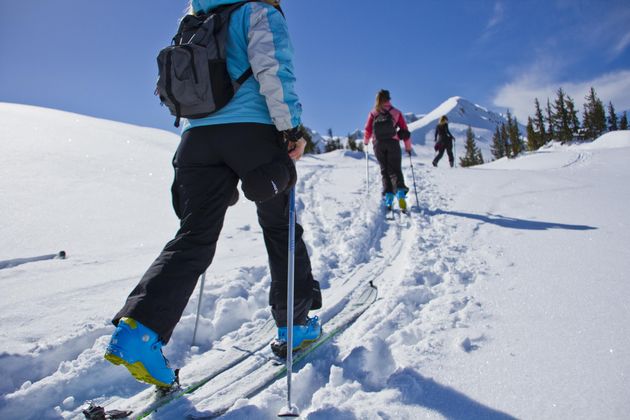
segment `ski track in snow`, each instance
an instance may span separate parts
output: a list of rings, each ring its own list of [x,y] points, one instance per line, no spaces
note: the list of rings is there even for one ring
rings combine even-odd
[[[303,176],[304,184],[298,187],[305,211],[300,218],[311,239],[311,245],[319,240],[330,245],[325,250],[312,251],[314,266],[329,269],[329,289],[324,291],[324,306],[331,303],[327,295],[333,294],[340,281],[374,280],[379,290],[379,301],[333,343],[320,350],[296,375],[294,381],[294,400],[307,418],[327,418],[343,415],[343,393],[352,417],[368,418],[374,415],[368,404],[355,404],[366,397],[366,392],[389,394],[412,391],[404,388],[419,377],[411,367],[424,358],[439,358],[443,346],[452,344],[439,331],[467,328],[467,320],[482,316],[482,306],[465,293],[467,286],[484,272],[484,264],[467,255],[467,247],[448,239],[453,227],[443,222],[444,216],[432,216],[432,209],[445,206],[447,201],[427,176],[427,167],[416,174],[422,212],[412,212],[406,227],[384,219],[384,214],[379,208],[379,196],[373,193],[368,200],[368,208],[359,209],[365,202],[363,180],[357,176],[343,197],[330,197],[325,194],[325,184],[331,182],[332,171],[322,172],[319,166],[318,184],[308,184],[309,175]],[[285,401],[285,383],[282,379],[251,401],[239,401],[224,418],[274,418]],[[484,340],[484,335],[466,332],[456,344],[465,352],[477,350]],[[404,416],[413,417],[418,409],[414,396],[407,407],[397,407]],[[344,211],[350,208],[360,215],[363,209],[367,216],[344,219]],[[343,160],[335,169],[335,179],[345,179]],[[403,326],[417,318],[423,319],[422,326]],[[377,180],[379,175],[373,164],[370,177]],[[409,195],[409,206],[416,205],[412,189]],[[412,178],[409,169],[405,175],[411,188]],[[365,406],[364,411],[352,412],[357,406]],[[356,165],[348,168],[348,175],[356,171]],[[365,344],[356,348],[356,342]],[[337,219],[330,217],[336,213]]]
[[[384,393],[401,392],[392,381],[404,368],[428,357],[439,357],[445,338],[439,331],[466,327],[466,319],[481,312],[479,304],[465,294],[465,289],[483,270],[483,264],[467,257],[467,247],[450,239],[452,226],[444,222],[445,217],[433,210],[446,207],[449,202],[427,176],[428,167],[414,166],[420,207],[403,218],[403,225],[385,219],[380,204],[380,176],[375,160],[370,162],[371,192],[366,198],[364,176],[357,176],[357,168],[362,168],[362,154],[339,152],[340,156],[332,164],[322,165],[317,156],[307,158],[299,165],[300,177],[296,186],[298,219],[305,229],[304,238],[311,254],[314,274],[321,283],[324,295],[324,307],[320,314],[324,322],[336,313],[344,303],[343,297],[361,282],[371,280],[379,287],[379,301],[333,343],[318,351],[317,360],[311,360],[296,373],[296,399],[305,414],[323,415],[336,400],[333,396],[341,375],[354,392],[348,395],[349,400],[366,397],[359,390]],[[101,359],[112,328],[104,324],[63,345],[75,350],[65,355],[50,356],[48,367],[27,378],[18,376],[13,379],[24,384],[6,395],[1,411],[10,417],[27,417],[24,407],[37,418],[79,416],[85,400],[108,402],[102,395],[132,396],[146,387],[129,379],[126,371]],[[212,342],[238,330],[244,322],[269,317],[265,296],[269,280],[266,266],[242,267],[216,280],[207,280],[202,306],[199,336],[204,337],[202,345],[192,351],[188,349],[198,298],[195,292],[167,350],[174,365],[182,365],[210,347]],[[241,402],[227,416],[273,418],[283,403],[284,381],[280,381],[253,399],[264,401],[254,406]],[[462,351],[474,351],[484,339],[479,335],[461,340]],[[408,199],[409,207],[416,206],[410,169],[405,168],[406,180],[411,189]],[[34,362],[22,361],[15,371],[33,370]],[[342,182],[346,193],[341,196],[332,194]],[[238,334],[244,334],[252,324],[247,322]],[[49,401],[60,401],[59,407],[49,407]],[[417,318],[423,319],[421,327],[411,321]],[[378,360],[386,363],[373,365]]]

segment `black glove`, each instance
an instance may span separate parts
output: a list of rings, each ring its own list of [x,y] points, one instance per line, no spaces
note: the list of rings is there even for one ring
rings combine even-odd
[[[403,140],[408,140],[406,139],[410,138],[410,132],[407,130],[401,128],[400,130],[399,128],[398,134],[397,132],[399,138]]]
[[[294,143],[304,136],[304,134],[301,126],[296,126],[296,127],[286,130],[282,131],[283,139],[284,137],[285,142],[290,142]]]
[[[411,151],[407,151],[407,154],[410,158],[412,156],[412,152]]]

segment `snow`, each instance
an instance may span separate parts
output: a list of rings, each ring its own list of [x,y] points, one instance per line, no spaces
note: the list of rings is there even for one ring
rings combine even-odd
[[[379,168],[372,158],[369,168],[371,186],[366,197],[364,155],[343,150],[305,157],[298,163],[297,208],[317,279],[321,281],[324,296],[323,319],[337,308],[358,283],[372,279],[379,288],[379,300],[351,327],[317,352],[293,374],[293,399],[304,419],[398,418],[452,418],[623,419],[629,413],[630,337],[627,298],[630,294],[630,230],[628,226],[630,131],[609,133],[589,144],[549,145],[539,151],[467,169],[431,166],[426,146],[417,142],[412,160],[420,211],[413,211],[406,227],[385,221],[379,207]],[[69,258],[29,262],[1,269],[0,326],[0,371],[5,379],[0,385],[0,419],[80,418],[88,400],[104,404],[132,397],[147,388],[133,380],[124,368],[108,364],[102,356],[113,328],[109,321],[143,273],[177,229],[178,222],[170,207],[171,160],[179,139],[167,132],[24,105],[0,104],[0,166],[1,262],[66,251]],[[266,322],[269,275],[263,241],[253,205],[243,199],[229,210],[215,258],[206,278],[197,342],[190,347],[199,292],[195,291],[165,353],[187,375],[202,374],[204,352],[247,336]],[[252,399],[239,399],[225,419],[274,418],[286,401],[286,383],[282,379]],[[191,398],[154,418],[182,418],[203,408],[205,403]],[[410,192],[408,203],[416,205],[409,159],[402,162]]]

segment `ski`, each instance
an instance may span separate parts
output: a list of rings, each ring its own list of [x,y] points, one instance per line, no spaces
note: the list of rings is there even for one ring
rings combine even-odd
[[[126,400],[111,401],[108,406],[126,407],[126,412],[133,413],[133,419],[143,419],[171,405],[187,396],[191,396],[208,384],[213,383],[213,390],[220,392],[233,383],[241,381],[250,372],[265,367],[271,369],[278,377],[273,376],[263,385],[258,384],[254,392],[250,391],[239,397],[254,395],[286,374],[286,366],[278,366],[277,359],[271,352],[270,345],[275,329],[275,323],[270,319],[252,335],[233,343],[228,342],[213,348],[200,357],[182,368],[183,374],[189,380],[168,390],[157,390],[154,386]],[[294,355],[294,364],[302,360],[321,345],[337,335],[363,313],[371,303],[370,298],[376,299],[376,287],[370,282],[368,287],[350,297],[345,307],[328,322],[324,326],[324,330],[319,339]],[[236,400],[235,398],[230,404],[218,410],[222,412],[228,411]]]
[[[407,227],[409,222],[410,214],[408,209],[404,209],[406,210],[400,210],[398,213],[398,219],[397,221],[399,226],[403,227]]]
[[[0,261],[0,269],[11,268],[20,265],[28,263],[47,260],[58,259],[66,259],[67,256],[65,251],[62,250],[54,254],[49,254],[38,256],[33,257],[21,258]]]
[[[241,340],[231,340],[229,336],[224,343],[220,343],[183,368],[184,376],[187,380],[180,385],[176,385],[166,391],[152,387],[126,400],[120,400],[112,401],[106,405],[126,406],[129,413],[134,413],[133,419],[142,419],[152,414],[161,408],[185,396],[193,393],[218,376],[228,371],[268,346],[272,339],[275,328],[275,322],[269,318],[257,331],[246,338]]]
[[[396,209],[386,210],[385,220],[389,222],[395,222],[395,224],[399,226],[404,227],[408,225],[408,220],[410,216],[410,213],[408,209],[404,211],[396,208]]]
[[[286,375],[287,371],[286,364],[279,366],[278,360],[268,348],[259,355],[238,366],[238,368],[222,381],[218,378],[217,384],[213,384],[213,390],[198,403],[204,411],[196,411],[186,416],[191,419],[202,419],[215,418],[224,414],[232,407],[237,400],[252,398]],[[323,324],[321,336],[307,347],[296,352],[293,359],[293,367],[302,362],[323,345],[329,342],[351,325],[363,314],[378,297],[378,290],[371,281],[352,296],[341,311]]]
[[[164,393],[157,400],[140,412],[134,419],[142,419],[150,415],[166,405],[189,394],[191,394],[218,376],[231,369],[268,345],[272,338],[264,342],[261,346],[250,351],[243,351],[239,357],[236,357],[231,360],[205,377],[186,386],[177,386],[172,391]]]

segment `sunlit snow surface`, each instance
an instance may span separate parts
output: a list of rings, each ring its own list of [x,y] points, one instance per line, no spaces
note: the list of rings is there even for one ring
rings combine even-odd
[[[304,419],[415,418],[626,418],[629,412],[630,334],[627,301],[630,294],[630,232],[628,220],[630,204],[630,131],[607,134],[589,145],[549,146],[513,160],[504,159],[469,169],[430,166],[431,146],[416,142],[412,173],[408,157],[403,160],[410,205],[417,206],[405,227],[385,220],[379,207],[380,185],[378,166],[373,159],[369,162],[370,189],[366,197],[366,162],[362,154],[341,151],[304,157],[298,164],[297,209],[311,255],[315,277],[321,281],[324,297],[323,315],[332,312],[354,285],[373,279],[381,298],[347,331],[313,355],[293,376],[294,399]],[[26,263],[0,270],[0,373],[0,419],[80,418],[88,399],[122,410],[114,403],[146,389],[120,368],[101,359],[113,326],[108,322],[162,247],[176,231],[178,222],[170,206],[171,160],[179,138],[170,133],[46,109],[0,103],[0,234],[0,262],[66,251],[69,258]],[[165,353],[175,367],[203,362],[203,353],[218,343],[246,337],[269,316],[267,259],[253,204],[242,199],[229,212],[205,286],[197,347],[190,348],[199,293],[196,289]],[[239,401],[225,418],[274,418],[286,401],[283,379],[252,399]],[[192,397],[175,405],[168,415],[182,418],[205,403]]]

